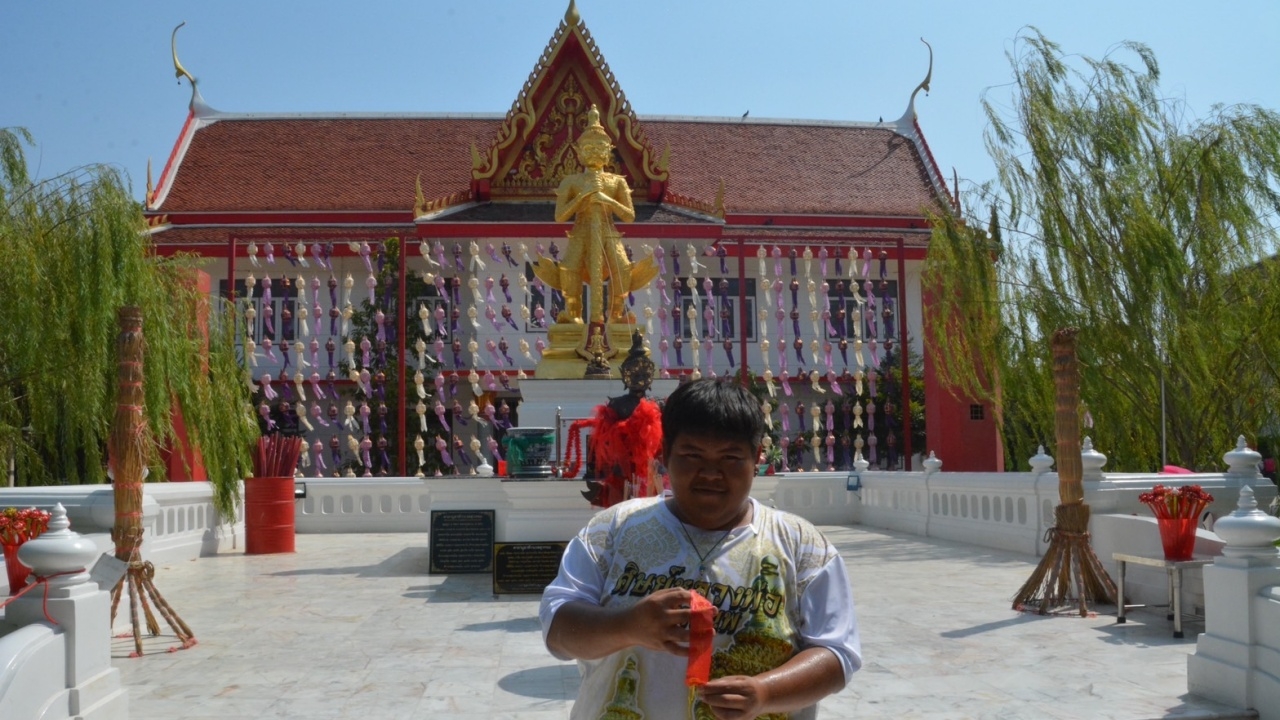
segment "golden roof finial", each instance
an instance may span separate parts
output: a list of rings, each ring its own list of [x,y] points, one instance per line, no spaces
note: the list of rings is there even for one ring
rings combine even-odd
[[[145,202],[147,207],[150,207],[154,198],[154,187],[152,177],[152,161],[150,156],[147,161],[146,174],[146,189]]]
[[[182,65],[179,60],[176,49],[176,35],[178,30],[185,25],[184,21],[174,28],[171,38],[171,43],[172,55],[175,71],[175,77],[180,81],[183,76],[187,77],[194,89],[196,82],[196,78],[189,73]]]
[[[570,0],[569,4],[564,17],[565,23],[571,26],[577,26],[580,21],[580,16],[576,6],[575,0]]]
[[[414,213],[416,217],[425,214],[426,202],[421,183],[421,175],[418,174],[415,185],[415,198]]]
[[[723,178],[721,177],[718,190],[715,197],[714,208],[715,216],[723,220],[725,216],[725,207],[724,203],[725,195],[725,183]]]

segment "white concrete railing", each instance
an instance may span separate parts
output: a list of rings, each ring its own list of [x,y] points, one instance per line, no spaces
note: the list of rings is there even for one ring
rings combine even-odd
[[[128,717],[128,694],[121,684],[119,670],[111,665],[110,593],[92,581],[87,571],[99,554],[96,544],[71,530],[64,507],[55,504],[48,532],[20,547],[17,558],[28,566],[45,587],[27,586],[32,589],[13,599],[0,616],[0,718],[38,718],[42,720],[124,720]]]
[[[1206,629],[1198,638],[1195,653],[1188,658],[1188,690],[1236,708],[1256,710],[1261,720],[1280,720],[1280,552],[1275,545],[1280,536],[1280,519],[1260,512],[1251,489],[1241,490],[1237,511],[1219,519],[1215,529],[1226,545],[1221,556],[1205,568],[1206,594]]]
[[[233,524],[220,523],[212,503],[212,487],[208,482],[144,483],[143,511],[144,541],[141,551],[144,559],[157,563],[191,559],[214,554],[222,547],[243,547],[243,511],[239,510]],[[77,531],[95,543],[103,553],[114,549],[109,532],[114,523],[114,498],[110,485],[83,485],[79,486],[52,486],[28,488],[0,488],[0,507],[37,507],[48,510],[60,502],[66,509],[68,518]],[[0,578],[0,586],[7,588],[7,581]]]

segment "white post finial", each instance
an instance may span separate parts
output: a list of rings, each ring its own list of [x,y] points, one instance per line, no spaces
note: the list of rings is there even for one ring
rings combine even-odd
[[[1244,557],[1275,558],[1280,551],[1273,543],[1280,537],[1280,519],[1258,509],[1255,493],[1250,486],[1246,485],[1240,489],[1237,509],[1230,514],[1218,519],[1212,530],[1227,544],[1222,553],[1228,557]]]
[[[1223,458],[1228,467],[1227,474],[1249,478],[1259,477],[1258,466],[1262,459],[1261,454],[1249,448],[1245,436],[1239,435],[1234,449],[1224,453]]]
[[[1035,474],[1039,475],[1049,471],[1054,465],[1054,458],[1047,454],[1043,445],[1039,445],[1037,449],[1037,453],[1028,460],[1030,466]]]
[[[1082,475],[1085,479],[1102,480],[1102,469],[1107,461],[1107,456],[1094,448],[1091,438],[1087,435],[1083,440],[1081,452]]]
[[[938,458],[936,456],[934,451],[930,451],[928,456],[922,463],[925,469],[926,474],[929,475],[936,473],[941,469],[943,462]]]
[[[855,455],[854,465],[858,473],[865,473],[871,464],[863,457],[861,452],[857,451]]]
[[[19,561],[31,568],[34,576],[50,578],[50,589],[77,585],[88,580],[87,569],[99,554],[96,545],[86,538],[70,530],[70,525],[64,506],[59,502],[52,511],[48,531],[22,545],[18,551]]]

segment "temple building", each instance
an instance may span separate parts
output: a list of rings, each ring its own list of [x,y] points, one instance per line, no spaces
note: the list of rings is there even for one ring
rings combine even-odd
[[[194,252],[207,259],[208,292],[235,302],[247,372],[265,422],[297,424],[314,448],[310,473],[400,474],[469,472],[492,447],[492,429],[519,418],[522,379],[575,376],[573,354],[617,368],[632,329],[639,331],[662,377],[748,374],[762,398],[774,397],[773,436],[788,450],[789,469],[849,468],[857,450],[874,466],[908,468],[914,455],[935,451],[950,471],[1003,469],[994,408],[952,396],[937,380],[925,338],[929,293],[920,282],[930,236],[929,213],[952,212],[957,204],[925,141],[915,111],[916,87],[900,119],[875,122],[645,116],[632,107],[572,2],[506,115],[227,113],[209,107],[196,89],[170,157],[154,185],[149,176],[145,210],[158,253]],[[577,261],[570,220],[557,221],[558,189],[586,168],[575,143],[601,129],[613,146],[602,171],[626,178],[633,217],[618,215],[617,227],[628,263],[653,279],[629,291],[614,279],[599,282],[604,294],[563,292],[533,270]],[[926,439],[903,411],[911,387],[923,387]],[[912,355],[924,361],[907,385],[898,380]],[[606,323],[598,306],[616,296]]]

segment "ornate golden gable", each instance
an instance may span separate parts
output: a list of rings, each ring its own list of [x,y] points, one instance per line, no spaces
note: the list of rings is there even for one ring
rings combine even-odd
[[[626,176],[636,195],[654,201],[661,200],[667,184],[669,148],[659,157],[652,149],[630,104],[572,3],[513,104],[488,150],[482,153],[472,144],[472,191],[477,200],[493,197],[544,197],[552,195],[563,177],[582,170],[573,145],[586,123],[586,112],[593,103],[601,109],[601,122],[613,140],[616,149],[608,170]]]

